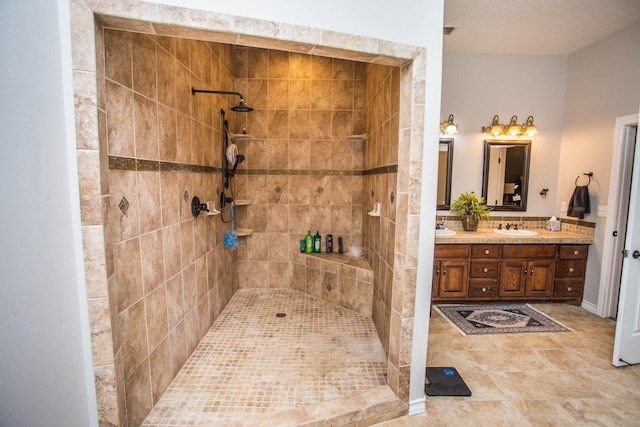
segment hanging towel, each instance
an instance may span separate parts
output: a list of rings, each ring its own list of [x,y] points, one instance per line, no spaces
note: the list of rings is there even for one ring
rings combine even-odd
[[[576,186],[568,205],[567,216],[576,217],[580,219],[584,219],[585,213],[590,213],[590,202],[589,197],[588,186]]]

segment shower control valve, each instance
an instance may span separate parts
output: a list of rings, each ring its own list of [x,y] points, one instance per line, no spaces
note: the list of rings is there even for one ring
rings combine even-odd
[[[192,198],[191,205],[191,212],[194,217],[194,218],[199,216],[201,210],[202,211],[210,212],[206,203],[200,203],[199,197],[195,196]]]

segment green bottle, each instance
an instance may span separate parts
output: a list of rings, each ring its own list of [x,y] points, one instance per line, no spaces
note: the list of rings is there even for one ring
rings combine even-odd
[[[310,230],[309,229],[308,233],[305,238],[305,252],[308,253],[312,253],[313,251],[313,237],[311,234]]]
[[[318,230],[315,236],[314,235],[313,252],[316,253],[320,253],[321,251],[321,235],[320,237],[319,232]]]

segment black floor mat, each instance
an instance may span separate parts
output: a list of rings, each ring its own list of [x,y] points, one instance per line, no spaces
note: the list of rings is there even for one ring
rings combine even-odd
[[[473,394],[455,368],[451,367],[426,367],[426,376],[427,382],[425,385],[425,393],[429,396],[470,396]]]

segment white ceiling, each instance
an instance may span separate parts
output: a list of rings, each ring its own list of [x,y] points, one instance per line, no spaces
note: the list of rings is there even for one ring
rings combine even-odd
[[[518,54],[568,55],[640,20],[640,0],[445,0],[444,25],[456,27],[452,34],[444,36],[444,52]]]

